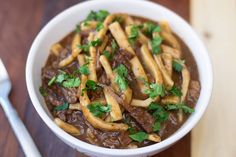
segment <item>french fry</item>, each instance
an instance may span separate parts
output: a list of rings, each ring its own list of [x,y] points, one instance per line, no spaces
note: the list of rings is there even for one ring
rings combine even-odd
[[[82,44],[81,43],[81,37],[79,33],[76,33],[73,38],[72,41],[71,47],[72,53],[72,55],[74,58],[78,56],[78,55],[81,51],[82,50],[78,48],[78,45]]]
[[[177,59],[181,58],[181,51],[177,49],[171,47],[163,44],[161,44],[161,48],[164,53],[166,53],[171,54],[173,58]]]
[[[74,59],[75,58],[71,55],[67,56],[66,58],[59,62],[59,67],[64,67],[70,64],[70,62],[71,64]]]
[[[96,48],[92,46],[91,45],[89,49],[90,59],[91,59],[88,66],[90,71],[89,76],[88,74],[88,79],[97,82],[96,66],[96,61],[97,57],[96,54],[97,56],[96,52]],[[94,37],[93,33],[90,33],[88,39],[89,42],[93,41]]]
[[[172,77],[172,70],[173,72],[172,63],[173,59],[172,55],[167,53],[164,53],[161,55],[164,62],[164,65],[166,70],[170,77]]]
[[[117,22],[115,22],[109,25],[109,29],[111,32],[113,36],[116,40],[119,46],[120,47],[122,48],[132,55],[135,55],[135,53],[128,41],[127,37],[126,36],[119,23]]]
[[[174,84],[174,82],[169,75],[166,69],[163,64],[161,57],[161,55],[154,55],[154,58],[162,74],[163,80],[165,85],[167,89],[171,89]]]
[[[158,97],[154,98],[156,99],[148,98],[144,100],[134,99],[132,99],[132,100],[130,104],[130,105],[134,106],[139,107],[147,108],[150,104],[151,103],[157,100],[158,99],[160,98]]]
[[[55,118],[54,121],[59,127],[68,133],[74,136],[79,136],[81,134],[80,130],[72,125],[65,122],[58,118]]]
[[[81,22],[80,29],[83,31],[90,31],[96,28],[96,27],[98,23],[97,21],[87,21],[82,23]]]
[[[166,96],[162,98],[161,101],[162,104],[176,104],[180,102],[180,98],[177,96]]]
[[[151,73],[152,75],[155,79],[156,83],[161,84],[159,85],[163,84],[163,81],[162,76],[160,70],[157,65],[152,56],[150,51],[149,51],[147,46],[145,43],[143,46],[142,44],[141,51],[141,55],[143,59],[144,63],[147,67]]]
[[[155,142],[161,142],[161,137],[154,133],[148,135],[148,140]]]
[[[137,81],[138,85],[141,90],[141,92],[145,94],[145,90],[149,89],[148,88],[145,84],[145,82],[148,82],[148,79],[146,74],[143,68],[143,67],[137,57],[135,57],[131,59],[130,62],[132,70],[132,71],[134,75],[137,79]]]
[[[90,111],[89,111],[87,107],[83,106],[82,107],[81,105],[82,111],[87,121],[94,127],[98,129],[104,130],[107,131],[126,131],[128,129],[128,125],[121,123],[108,123],[92,115]]]
[[[113,121],[117,121],[122,119],[122,113],[119,105],[115,98],[110,94],[109,93],[109,92],[106,88],[106,86],[103,91],[107,102],[107,104],[111,105],[111,110],[110,114],[112,122]]]
[[[58,43],[56,43],[52,45],[50,49],[50,50],[54,55],[58,56],[59,54],[63,49],[62,45]]]
[[[176,48],[176,49],[181,51],[181,48],[179,43],[174,35],[166,32],[161,32],[161,36],[163,37],[164,41],[165,41],[174,48]]]

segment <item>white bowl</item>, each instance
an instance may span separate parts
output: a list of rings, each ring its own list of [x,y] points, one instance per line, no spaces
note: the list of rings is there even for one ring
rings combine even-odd
[[[115,157],[134,157],[149,156],[160,152],[167,148],[183,137],[185,135],[193,128],[202,116],[207,106],[211,96],[213,80],[212,68],[210,60],[206,49],[202,42],[190,26],[180,17],[173,12],[160,5],[151,2],[138,0],[99,0],[95,1],[89,1],[78,4],[64,11],[50,21],[40,32],[35,39],[32,45],[28,56],[26,68],[26,81],[29,94],[35,109],[46,124],[56,135],[66,143],[79,151],[91,156],[108,157],[114,156]],[[47,108],[43,99],[38,90],[41,83],[41,69],[44,65],[49,54],[49,49],[51,45],[61,39],[75,28],[76,24],[85,19],[88,14],[91,10],[99,10],[104,9],[112,13],[115,12],[121,12],[144,17],[157,21],[164,19],[169,22],[172,29],[187,45],[190,49],[197,63],[198,67],[201,85],[201,90],[199,99],[196,106],[195,111],[184,124],[181,128],[168,138],[159,143],[141,148],[133,149],[110,149],[96,146],[82,141],[70,135],[62,130],[53,122],[53,118]]]

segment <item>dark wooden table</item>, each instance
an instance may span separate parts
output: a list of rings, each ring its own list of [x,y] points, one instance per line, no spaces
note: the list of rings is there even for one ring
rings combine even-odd
[[[13,87],[10,97],[13,104],[32,136],[41,153],[45,157],[83,157],[84,155],[72,149],[55,136],[43,122],[35,110],[28,95],[25,80],[25,65],[29,49],[33,40],[39,31],[47,22],[64,9],[80,2],[79,0],[0,0],[0,56],[5,64],[10,75]],[[0,106],[0,157],[23,157],[24,155]],[[183,138],[183,139],[167,150],[155,156],[156,157],[190,157],[190,136],[189,134]],[[189,20],[189,0],[153,0],[171,9],[187,20]]]

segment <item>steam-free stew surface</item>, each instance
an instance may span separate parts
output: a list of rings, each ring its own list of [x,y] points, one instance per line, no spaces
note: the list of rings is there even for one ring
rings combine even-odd
[[[83,113],[80,109],[70,109],[71,104],[80,104],[80,95],[84,93],[78,93],[80,86],[82,75],[87,76],[91,73],[89,66],[91,61],[90,57],[90,53],[85,50],[81,45],[89,45],[88,37],[91,32],[95,34],[105,27],[102,23],[105,17],[101,19],[96,19],[96,13],[94,13],[95,17],[91,17],[91,19],[87,19],[87,23],[95,20],[99,21],[94,29],[88,30],[81,30],[77,25],[77,31],[68,34],[65,38],[58,42],[62,47],[57,54],[51,52],[45,65],[42,69],[42,84],[40,91],[44,97],[47,105],[53,116],[77,128],[81,134],[77,135],[72,135],[79,139],[92,144],[104,147],[113,148],[133,148],[146,146],[156,143],[148,139],[148,135],[155,134],[162,140],[166,139],[179,129],[189,116],[193,112],[200,92],[200,88],[197,65],[189,49],[177,36],[173,34],[181,46],[181,57],[179,60],[183,62],[190,74],[190,80],[186,97],[184,101],[176,104],[162,104],[160,100],[166,96],[174,95],[181,98],[181,87],[183,81],[180,62],[180,71],[173,66],[173,73],[171,78],[174,82],[174,86],[170,89],[166,89],[165,85],[161,85],[164,95],[157,95],[160,99],[154,101],[146,108],[133,106],[130,104],[122,104],[123,93],[121,89],[119,92],[114,91],[114,97],[119,104],[122,111],[122,119],[118,121],[110,121],[110,123],[123,123],[127,125],[129,129],[122,131],[111,131],[95,127],[87,121]],[[114,72],[119,66],[123,65],[128,72],[125,80],[132,91],[132,99],[138,99],[142,100],[147,99],[151,96],[147,92],[142,93],[137,84],[137,80],[143,78],[136,78],[132,70],[130,61],[134,56],[129,54],[125,49],[121,48],[108,28],[106,34],[108,41],[104,49],[100,53],[99,46],[103,43],[99,43],[95,46],[97,59],[96,66],[97,82],[90,81],[94,89],[89,88],[89,84],[85,90],[87,93],[91,103],[98,102],[93,109],[88,104],[89,111],[96,117],[104,121],[109,116],[110,106],[106,101],[103,90],[104,87],[110,87],[112,90],[111,82],[99,61],[101,54],[106,56]],[[76,33],[79,33],[81,37],[81,42],[78,48],[83,50],[79,53],[86,55],[86,65],[80,65],[76,56],[67,66],[59,66],[60,62],[72,54],[71,43]],[[144,63],[141,53],[141,47],[143,43],[138,42],[135,36],[134,38],[127,35],[131,46],[142,65],[148,78],[145,83],[149,88],[151,84],[157,84],[150,70]],[[135,24],[130,25],[141,32],[145,24],[152,23],[154,28],[160,28],[159,24],[144,18],[131,16]],[[117,18],[116,23],[118,20],[124,32],[127,25],[122,18]],[[171,47],[171,45],[160,36],[161,42],[159,46],[163,44]],[[150,51],[152,55],[161,55],[164,53],[161,48],[157,54],[153,53],[153,50],[151,46]],[[155,39],[150,34],[143,32],[151,42]],[[95,107],[97,105],[101,108],[101,105],[105,106],[102,111]],[[152,131],[148,130],[148,125],[152,125]],[[170,107],[175,105],[179,107],[174,109]],[[182,120],[178,119],[180,114],[182,114]],[[178,106],[184,106],[186,110]],[[157,29],[159,33],[162,31]],[[71,77],[69,80],[67,77]],[[177,92],[172,92],[177,90]]]

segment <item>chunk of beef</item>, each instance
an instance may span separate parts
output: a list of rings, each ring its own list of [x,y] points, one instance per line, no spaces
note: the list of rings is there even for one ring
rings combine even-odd
[[[129,136],[128,132],[121,132],[119,136],[118,137],[119,141],[123,147],[125,147],[130,143],[132,142],[131,138]]]
[[[77,90],[74,88],[67,88],[61,87],[62,92],[65,98],[68,103],[72,104],[77,102]]]
[[[57,74],[57,70],[56,70],[50,66],[49,66],[42,68],[42,79],[49,79],[49,80],[55,76]]]
[[[200,94],[200,87],[201,89],[200,84],[198,81],[191,80],[193,81],[190,81],[189,89],[187,95],[187,102],[190,106],[194,107],[194,105],[198,99]]]
[[[116,94],[114,92],[112,88],[108,88],[109,92],[115,97],[119,104],[121,104],[124,108],[125,110],[129,112],[132,117],[136,120],[145,131],[149,133],[152,132],[152,127],[154,123],[155,120],[154,119],[146,110],[140,107],[136,107],[129,105],[131,104],[126,104],[123,99]]]
[[[131,55],[127,52],[121,49],[121,50],[118,51],[114,57],[112,65],[113,69],[119,65],[121,64],[125,65],[128,70],[128,79],[129,81],[133,81],[135,78],[132,72],[131,65],[129,61],[130,61],[130,58],[131,60],[133,56]]]

